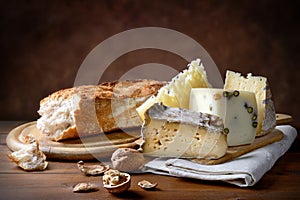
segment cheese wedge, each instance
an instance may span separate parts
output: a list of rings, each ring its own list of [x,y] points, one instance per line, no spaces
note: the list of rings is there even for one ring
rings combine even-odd
[[[143,152],[145,155],[161,157],[171,157],[194,158],[217,159],[225,155],[227,148],[226,136],[223,130],[224,128],[222,119],[213,115],[190,111],[185,109],[169,107],[165,106],[160,103],[156,103],[145,113],[145,121],[142,128],[142,135],[144,142],[142,146]]]
[[[186,69],[180,73],[158,91],[157,95],[151,97],[139,107],[136,109],[141,119],[144,120],[144,114],[154,103],[160,102],[167,106],[189,109],[189,102],[190,92],[191,88],[200,88],[205,87],[203,88],[211,87],[211,85],[208,81],[205,69],[200,59],[197,59],[188,64],[188,69]]]
[[[242,90],[256,93],[255,94],[257,103],[258,111],[258,124],[257,129],[256,136],[261,136],[266,134],[272,130],[276,125],[276,115],[271,93],[267,78],[260,76],[253,76],[250,72],[245,79],[240,73],[236,73],[228,70],[226,73],[226,76],[224,88],[226,90]]]
[[[253,143],[256,135],[257,125],[257,105],[255,95],[253,92],[241,91],[236,90],[234,91],[226,91],[222,89],[202,88],[194,88],[191,90],[190,103],[190,109],[197,112],[202,112],[211,114],[216,115],[222,118],[224,122],[224,130],[227,134],[227,142],[228,146],[235,146],[240,145],[249,144]]]

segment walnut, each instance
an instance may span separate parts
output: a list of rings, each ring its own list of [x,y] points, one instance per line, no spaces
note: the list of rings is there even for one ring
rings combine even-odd
[[[111,159],[114,170],[115,169],[126,172],[131,172],[137,170],[139,170],[144,164],[145,160],[143,154],[139,151],[134,149],[128,148],[119,148],[113,153]]]
[[[111,193],[121,193],[127,191],[130,187],[131,182],[131,178],[129,174],[121,172],[117,170],[110,169],[104,173],[103,180],[103,186]]]

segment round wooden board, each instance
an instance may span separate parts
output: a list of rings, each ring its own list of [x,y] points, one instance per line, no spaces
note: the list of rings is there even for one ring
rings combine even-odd
[[[48,156],[46,157],[51,159],[72,160],[89,160],[101,158],[109,158],[113,152],[118,148],[124,147],[133,148],[137,148],[139,143],[140,135],[140,129],[129,129],[125,132],[121,131],[117,131],[110,133],[103,134],[99,134],[92,136],[75,139],[67,140],[59,142],[52,141],[42,134],[39,131],[36,127],[36,121],[21,125],[10,131],[6,139],[7,145],[12,151],[16,151],[24,147],[25,147],[24,138],[27,134],[32,134],[36,137],[39,142],[40,149]],[[287,124],[293,121],[292,116],[285,114],[276,114],[276,125]]]
[[[82,137],[77,139],[73,139],[57,142],[49,140],[45,135],[41,134],[39,130],[36,127],[36,122],[34,121],[19,126],[10,131],[6,139],[7,146],[13,151],[16,151],[26,146],[24,139],[26,135],[31,134],[35,136],[39,143],[40,150],[44,152],[49,159],[74,160],[89,160],[101,158],[106,158],[111,157],[111,154],[118,148],[126,147],[131,148],[137,148],[138,146],[137,141],[140,137],[140,129],[129,129],[125,132],[121,131],[117,131],[109,133],[103,134],[99,134],[87,137]]]

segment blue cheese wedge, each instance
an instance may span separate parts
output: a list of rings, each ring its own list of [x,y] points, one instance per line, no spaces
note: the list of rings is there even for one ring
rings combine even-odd
[[[143,153],[150,156],[165,157],[197,158],[213,159],[217,159],[225,155],[227,149],[226,134],[223,132],[224,128],[223,122],[221,118],[217,116],[198,112],[194,112],[190,110],[165,106],[160,103],[156,103],[145,112],[145,120],[142,129],[142,135],[144,142],[142,145]]]
[[[253,143],[256,135],[257,125],[257,105],[255,95],[254,93],[245,91],[231,90],[227,91],[222,89],[198,88],[194,88],[191,90],[190,103],[190,109],[197,112],[210,113],[208,114],[216,115],[222,118],[224,122],[224,132],[228,134],[227,137],[227,142],[228,146],[233,146],[249,144]]]
[[[272,130],[276,125],[276,115],[271,93],[267,78],[260,76],[252,76],[251,72],[245,78],[239,73],[233,72],[228,70],[226,73],[226,77],[225,82],[224,89],[229,90],[241,90],[245,91],[254,92],[256,97],[258,110],[258,125],[257,129],[256,136],[261,136],[266,134]]]

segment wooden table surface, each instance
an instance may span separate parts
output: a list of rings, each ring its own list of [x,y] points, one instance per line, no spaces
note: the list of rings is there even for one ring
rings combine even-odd
[[[72,193],[73,185],[82,182],[91,182],[102,186],[102,177],[92,177],[84,176],[77,168],[76,162],[50,161],[46,171],[38,172],[25,172],[18,168],[14,163],[10,162],[7,156],[10,152],[6,145],[6,136],[11,129],[25,122],[19,121],[0,121],[0,128],[0,199],[102,199],[198,199],[279,199],[300,199],[300,139],[299,135],[287,153],[277,161],[272,169],[264,175],[260,181],[254,187],[241,188],[226,183],[179,178],[149,174],[132,174],[132,183],[129,191],[118,196],[113,195],[109,193],[101,186],[99,191],[88,193]],[[143,190],[137,186],[137,182],[143,179],[159,183],[158,188],[153,191],[147,191]]]

